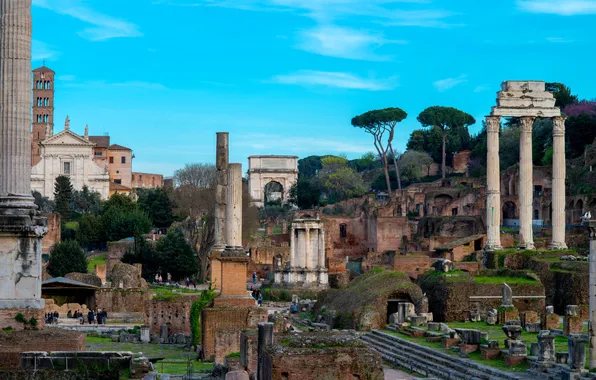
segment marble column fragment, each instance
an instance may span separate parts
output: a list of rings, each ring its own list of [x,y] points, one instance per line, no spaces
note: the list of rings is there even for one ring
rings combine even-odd
[[[552,241],[550,245],[551,250],[568,249],[565,241],[565,225],[566,221],[565,208],[565,182],[566,172],[565,149],[565,117],[556,117],[552,119],[553,123],[553,158],[552,197]]]
[[[263,352],[266,347],[274,343],[274,324],[269,322],[262,322],[258,324],[258,330],[257,353],[258,357],[257,380],[263,380],[267,378],[266,373],[264,353]]]
[[[530,250],[534,248],[532,224],[533,214],[533,171],[532,148],[532,129],[535,117],[521,117],[520,152],[520,181],[519,190],[520,212],[520,248]]]
[[[487,139],[487,184],[486,207],[487,241],[485,250],[492,251],[501,249],[500,232],[500,217],[501,213],[500,198],[500,171],[499,148],[500,117],[486,117]]]
[[[226,213],[227,191],[227,175],[229,158],[228,143],[229,136],[227,132],[217,132],[216,159],[216,180],[215,193],[214,230],[214,251],[222,252],[225,248],[227,239],[226,238]]]
[[[242,165],[238,163],[233,163],[228,165],[228,179],[227,190],[226,213],[226,227],[227,247],[242,248]]]
[[[31,39],[32,35],[31,0],[0,0],[0,137],[0,195],[2,206],[21,209],[34,208],[34,202],[31,193],[31,144],[30,140],[31,112]]]

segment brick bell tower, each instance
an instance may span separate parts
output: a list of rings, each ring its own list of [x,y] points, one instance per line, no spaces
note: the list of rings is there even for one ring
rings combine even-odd
[[[55,72],[44,65],[41,67],[33,70],[33,118],[31,140],[31,165],[34,166],[41,161],[39,142],[40,142],[53,135],[54,121],[54,82]]]

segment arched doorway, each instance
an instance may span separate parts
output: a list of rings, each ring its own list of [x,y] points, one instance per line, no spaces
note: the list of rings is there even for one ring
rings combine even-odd
[[[517,211],[517,209],[515,203],[508,201],[503,206],[503,220],[508,219],[516,219]]]
[[[272,203],[283,203],[283,197],[284,191],[283,187],[280,183],[275,181],[271,181],[265,185],[264,190],[264,201],[265,205]]]

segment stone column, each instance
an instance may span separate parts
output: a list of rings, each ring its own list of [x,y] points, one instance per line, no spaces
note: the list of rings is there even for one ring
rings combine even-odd
[[[502,249],[500,238],[500,220],[501,216],[500,195],[500,170],[499,147],[500,117],[486,117],[487,139],[487,173],[486,208],[487,242],[484,250],[490,251]]]
[[[290,267],[295,267],[297,266],[296,257],[296,248],[295,229],[294,224],[292,224],[290,230]]]
[[[311,237],[310,228],[307,227],[305,230],[305,238],[306,242],[305,246],[304,263],[303,267],[305,268],[309,268],[310,267],[311,259],[312,252],[310,251],[312,250]]]
[[[325,262],[326,258],[325,255],[325,232],[323,227],[319,231],[319,240],[318,261],[318,265],[321,269],[326,267]]]
[[[519,190],[520,212],[520,243],[519,247],[525,249],[534,249],[532,224],[533,214],[533,172],[532,149],[532,129],[535,117],[521,117],[520,154],[520,181]]]
[[[589,368],[591,370],[596,368],[596,220],[588,221],[589,233],[589,308],[590,312],[589,323]]]
[[[228,179],[226,209],[226,227],[227,247],[242,248],[242,170],[242,165],[238,163],[233,163],[228,165]]]
[[[228,143],[229,136],[227,132],[218,132],[217,135],[216,158],[216,166],[217,172],[216,177],[215,200],[215,228],[214,241],[215,239],[213,250],[217,252],[222,252],[225,248],[227,239],[226,238],[226,213],[227,191],[227,175],[229,158]]]
[[[553,156],[552,199],[552,241],[550,245],[550,249],[567,249],[565,238],[565,226],[566,222],[565,207],[565,182],[566,172],[565,149],[565,117],[555,117],[553,120]]]
[[[258,341],[257,345],[258,361],[257,376],[257,380],[261,380],[270,377],[266,377],[265,374],[266,369],[264,365],[264,356],[263,352],[266,347],[274,343],[274,324],[267,322],[262,322],[258,324]]]

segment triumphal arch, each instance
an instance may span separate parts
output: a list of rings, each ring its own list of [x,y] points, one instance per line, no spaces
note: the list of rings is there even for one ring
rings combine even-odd
[[[298,156],[267,155],[249,156],[249,192],[255,205],[259,207],[264,206],[267,202],[278,201],[284,203],[288,201],[290,188],[297,182],[298,176]]]
[[[520,159],[519,192],[520,214],[520,249],[534,249],[532,224],[533,214],[533,170],[532,147],[532,128],[536,118],[551,118],[553,126],[553,154],[552,199],[552,234],[551,249],[566,249],[565,236],[565,118],[558,107],[555,107],[555,99],[552,93],[548,92],[544,81],[505,81],[498,93],[497,106],[492,108],[491,115],[486,117],[487,140],[487,194],[486,209],[487,241],[486,250],[497,250],[501,248],[500,235],[501,214],[500,181],[499,138],[501,117],[512,117],[520,119]]]

